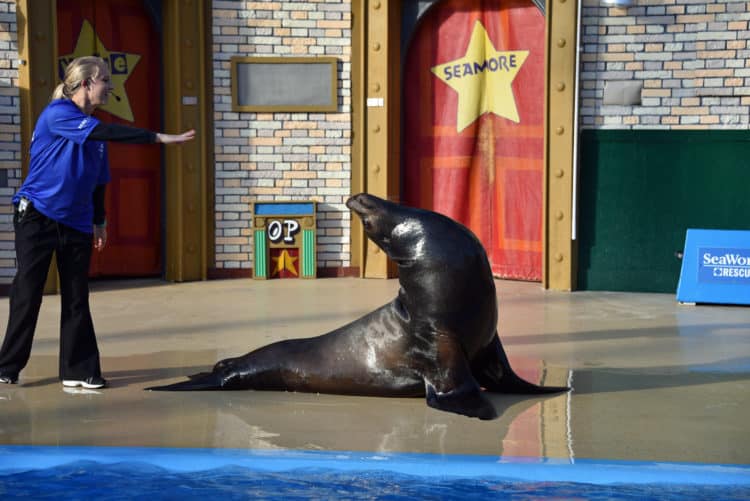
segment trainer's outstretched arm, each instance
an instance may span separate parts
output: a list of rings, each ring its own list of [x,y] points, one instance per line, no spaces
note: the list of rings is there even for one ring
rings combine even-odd
[[[181,143],[193,140],[196,133],[194,129],[192,129],[187,131],[180,134],[174,134],[156,133],[156,142],[167,144],[172,144]]]

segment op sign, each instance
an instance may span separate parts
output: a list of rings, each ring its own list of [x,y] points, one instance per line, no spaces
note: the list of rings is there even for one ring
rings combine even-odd
[[[253,202],[254,267],[254,279],[280,278],[316,278],[316,212],[315,201],[289,202]]]

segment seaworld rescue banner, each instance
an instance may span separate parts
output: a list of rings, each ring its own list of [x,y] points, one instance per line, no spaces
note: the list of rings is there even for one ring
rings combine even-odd
[[[414,35],[404,63],[404,87],[403,196],[406,204],[440,212],[466,225],[478,236],[487,251],[494,273],[501,278],[540,281],[542,274],[544,59],[545,22],[543,15],[530,0],[447,0],[439,3],[424,15]]]

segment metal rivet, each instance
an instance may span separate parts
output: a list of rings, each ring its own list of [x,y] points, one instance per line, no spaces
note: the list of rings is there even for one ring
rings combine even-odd
[[[380,91],[381,87],[379,83],[373,83],[372,88],[373,91],[376,92]]]
[[[558,211],[555,216],[558,221],[559,221],[563,220],[564,216],[564,214],[562,211]]]
[[[379,51],[381,47],[381,44],[378,42],[374,42],[372,45],[373,50],[375,51]]]
[[[564,175],[564,170],[562,169],[557,169],[555,172],[555,176],[558,178],[562,178]]]
[[[560,262],[562,262],[564,258],[563,254],[559,253],[557,253],[554,258],[555,258],[555,261]]]
[[[559,91],[563,91],[565,88],[566,87],[564,82],[558,82],[556,86],[556,89]]]
[[[380,165],[378,164],[376,164],[374,168],[374,172],[377,173],[379,173],[381,169]]]
[[[373,128],[373,132],[376,133],[380,132],[381,128],[379,125],[375,125]]]
[[[380,9],[381,5],[381,3],[380,2],[376,0],[377,1],[373,2],[373,8],[376,10]]]
[[[563,126],[559,126],[555,129],[555,133],[558,135],[560,135],[564,134],[565,130]]]
[[[562,38],[557,40],[557,46],[561,48],[566,46],[566,40]]]

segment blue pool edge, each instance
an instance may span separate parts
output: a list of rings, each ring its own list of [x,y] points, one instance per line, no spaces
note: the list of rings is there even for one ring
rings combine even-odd
[[[306,469],[327,470],[342,473],[353,472],[380,471],[425,477],[499,479],[528,482],[570,482],[602,485],[613,484],[647,484],[724,485],[742,486],[750,485],[750,466],[746,465],[583,459],[532,458],[470,455],[448,455],[417,453],[380,453],[376,452],[173,448],[74,446],[35,446],[9,445],[0,447],[0,477],[23,472],[53,468],[80,461],[90,461],[102,464],[133,463],[147,464],[175,472],[198,472],[233,466],[260,472],[278,473]]]

